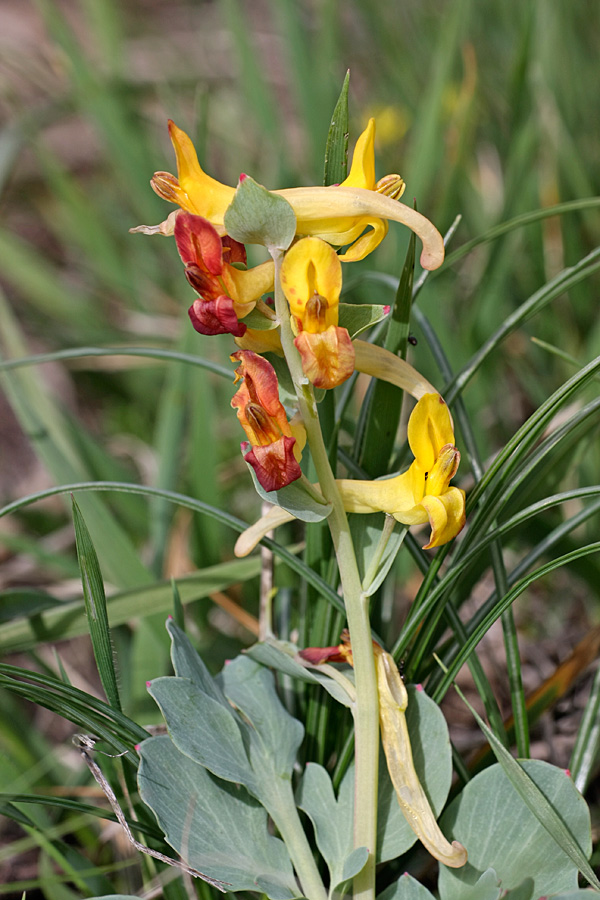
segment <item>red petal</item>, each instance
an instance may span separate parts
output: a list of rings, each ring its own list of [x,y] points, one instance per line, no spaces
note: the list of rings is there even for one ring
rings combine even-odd
[[[282,488],[301,477],[301,468],[293,455],[293,448],[296,438],[284,436],[277,441],[266,446],[255,446],[243,457],[253,468],[257,478],[262,487],[268,492],[274,491]]]
[[[247,326],[238,320],[233,307],[233,301],[228,297],[223,295],[213,300],[197,299],[188,311],[193,327],[200,333],[207,335],[224,334],[228,333],[240,338],[245,334]]]
[[[245,265],[247,261],[245,246],[227,235],[222,238],[223,255],[224,261],[231,264],[240,262]]]
[[[214,227],[207,219],[187,212],[181,212],[176,221],[174,232],[177,247],[182,260],[186,264],[192,263],[212,275],[221,275],[223,267],[223,249],[221,239]]]
[[[298,655],[313,665],[319,665],[328,662],[334,662],[343,663],[347,662],[347,657],[340,652],[340,646],[332,646],[330,647],[311,647],[301,650]]]

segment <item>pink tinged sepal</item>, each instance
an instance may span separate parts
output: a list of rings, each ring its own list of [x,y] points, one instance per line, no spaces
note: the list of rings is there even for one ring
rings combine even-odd
[[[250,446],[248,442],[243,442],[241,446],[245,461],[252,467],[260,484],[266,492],[270,492],[280,490],[300,478],[302,473],[293,451],[296,441],[294,437],[282,436],[279,440],[264,446]]]
[[[230,334],[236,337],[241,337],[245,334],[247,326],[238,320],[234,308],[232,298],[222,295],[213,300],[197,299],[188,310],[189,316],[194,329],[203,335]]]

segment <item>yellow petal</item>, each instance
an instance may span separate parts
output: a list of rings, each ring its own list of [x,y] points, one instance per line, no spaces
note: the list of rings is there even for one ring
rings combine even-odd
[[[330,307],[337,305],[342,285],[342,277],[341,264],[337,255],[329,244],[317,237],[306,237],[295,243],[285,255],[281,269],[281,283],[292,312],[299,317],[310,299],[315,293],[325,297]]]
[[[248,328],[243,336],[234,338],[235,342],[240,349],[247,350],[251,350],[258,354],[263,354],[267,352],[273,352],[280,356],[284,356],[280,338],[279,329],[262,330]]]
[[[194,146],[187,134],[176,126],[173,122],[169,120],[169,131],[176,154],[179,186],[188,198],[187,204],[178,199],[181,206],[188,211],[207,218],[220,233],[224,233],[223,219],[226,210],[234,198],[235,188],[224,185],[206,174],[200,166]]]
[[[404,360],[385,349],[358,339],[353,342],[355,351],[355,366],[356,370],[388,382],[408,392],[418,400],[428,393],[435,394],[435,389],[417,370]]]
[[[354,368],[354,350],[347,329],[332,325],[323,332],[313,333],[306,331],[301,331],[295,339],[294,343],[300,354],[304,373],[312,384],[319,388],[331,389],[341,384],[352,375]]]
[[[425,472],[430,472],[443,447],[449,444],[454,445],[454,436],[452,420],[449,410],[442,397],[435,392],[422,397],[413,410],[410,416],[408,426],[408,441],[413,454]]]
[[[365,234],[358,238],[344,253],[339,255],[340,260],[346,262],[359,261],[363,259],[375,249],[387,235],[389,228],[388,222],[380,219],[372,219],[366,218],[360,220],[361,226],[361,231],[365,225],[368,229]]]
[[[345,510],[352,513],[368,513],[382,511],[395,517],[400,521],[404,520],[397,518],[402,511],[411,512],[415,506],[421,500],[419,496],[415,502],[414,487],[414,469],[412,465],[409,470],[397,476],[372,481],[354,480],[340,480],[336,482],[341,494]],[[427,521],[426,514],[417,521]]]
[[[429,549],[442,545],[450,541],[461,531],[465,524],[465,492],[461,489],[454,487],[450,487],[447,492],[439,496],[424,496],[421,505],[426,510],[431,526],[430,540],[422,549]]]
[[[222,278],[228,294],[233,300],[239,318],[241,318],[253,309],[258,299],[267,292],[273,289],[274,281],[274,265],[272,261],[268,261],[244,271],[226,263],[223,268]],[[245,305],[249,307],[243,312],[237,308]]]
[[[367,126],[356,142],[350,172],[341,186],[366,188],[373,191],[376,187],[375,170],[374,141],[375,135],[375,118],[370,118]]]
[[[430,221],[415,210],[396,200],[372,190],[357,187],[331,186],[327,187],[311,187],[287,189],[276,192],[291,203],[297,218],[297,232],[303,234],[318,234],[329,242],[339,246],[349,243],[347,239],[340,240],[336,235],[348,230],[348,218],[355,221],[364,220],[358,234],[372,220],[383,219],[403,223],[416,233],[423,243],[420,261],[423,268],[431,270],[440,267],[444,258],[444,247],[441,235]],[[327,237],[322,233],[324,222],[328,224]]]

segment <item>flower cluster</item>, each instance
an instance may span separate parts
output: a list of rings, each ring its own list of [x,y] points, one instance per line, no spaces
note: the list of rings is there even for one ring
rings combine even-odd
[[[383,378],[411,392],[419,401],[409,421],[409,443],[416,459],[407,471],[395,478],[371,482],[343,480],[337,483],[346,510],[359,513],[382,511],[407,524],[431,523],[430,548],[445,543],[457,534],[464,522],[464,492],[449,485],[459,462],[448,409],[433,387],[405,362],[382,349],[355,339],[344,323],[340,305],[343,263],[361,260],[382,241],[392,220],[407,224],[422,240],[421,265],[432,270],[443,261],[443,239],[425,217],[399,201],[405,182],[396,173],[376,180],[374,153],[375,124],[372,118],[356,143],[349,175],[341,184],[328,187],[293,188],[272,192],[292,207],[296,233],[284,256],[277,285],[272,260],[247,269],[245,246],[227,233],[228,214],[246,177],[242,175],[237,189],[219,182],[203,171],[190,138],[171,121],[169,131],[177,159],[177,176],[161,171],[154,174],[151,184],[157,194],[180,208],[159,225],[134,229],[149,234],[173,235],[190,285],[197,294],[188,311],[193,327],[203,335],[231,334],[240,349],[230,357],[239,364],[234,380],[241,382],[232,402],[247,438],[241,449],[265,492],[279,491],[303,476],[300,467],[301,444],[280,400],[276,372],[263,353],[282,353],[280,337],[281,319],[262,298],[274,288],[283,292],[290,324],[306,381],[326,391],[339,386],[357,370]]]

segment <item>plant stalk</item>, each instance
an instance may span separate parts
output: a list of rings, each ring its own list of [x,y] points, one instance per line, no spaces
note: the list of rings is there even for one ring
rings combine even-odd
[[[354,880],[354,900],[373,900],[375,893],[375,865],[377,822],[377,801],[379,738],[379,702],[369,618],[369,600],[364,597],[353,544],[346,514],[329,461],[319,421],[313,389],[303,371],[300,356],[295,346],[288,306],[280,283],[280,270],[283,257],[282,251],[273,250],[272,254],[275,265],[275,307],[281,330],[281,342],[297,396],[299,408],[307,434],[307,440],[323,496],[333,506],[328,521],[337,558],[352,649],[356,689],[356,703],[354,708],[355,730],[355,781],[354,848],[366,846],[369,852],[367,863]]]

